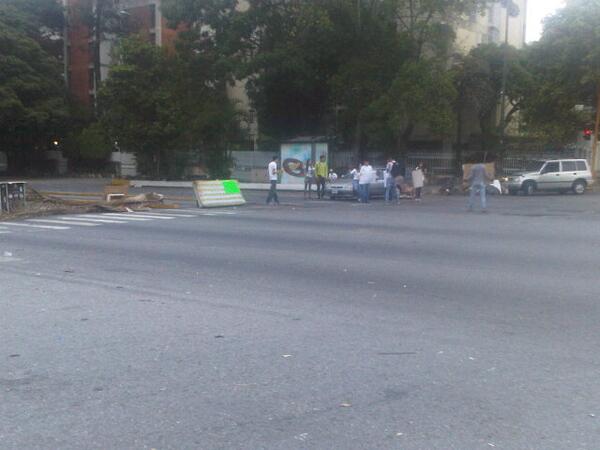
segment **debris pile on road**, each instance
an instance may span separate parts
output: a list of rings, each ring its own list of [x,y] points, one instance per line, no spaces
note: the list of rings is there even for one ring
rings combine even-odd
[[[107,201],[102,201],[95,195],[90,195],[86,198],[70,198],[41,192],[29,187],[27,191],[27,203],[25,207],[13,212],[0,215],[0,220],[9,220],[21,218],[60,214],[88,213],[97,212],[120,212],[147,211],[151,209],[169,209],[178,208],[177,204],[165,204],[163,195],[155,193],[144,193],[130,196],[126,195]],[[76,197],[86,197],[82,195]]]

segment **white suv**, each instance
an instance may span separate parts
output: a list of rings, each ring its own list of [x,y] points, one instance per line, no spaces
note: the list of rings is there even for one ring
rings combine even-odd
[[[555,191],[564,192],[571,191],[577,194],[581,194],[585,193],[587,187],[593,183],[593,178],[587,161],[583,159],[565,159],[563,160],[535,161],[530,168],[530,171],[512,176],[508,178],[507,187],[510,194],[515,195],[520,191],[527,195],[533,194],[536,190],[545,191]]]

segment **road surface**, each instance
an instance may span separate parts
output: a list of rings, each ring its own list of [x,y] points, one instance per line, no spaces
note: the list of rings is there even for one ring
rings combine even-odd
[[[545,196],[492,199],[490,214],[466,213],[463,197],[429,197],[420,206],[407,202],[397,206],[302,201],[296,194],[282,194],[282,207],[264,207],[261,194],[250,194],[252,203],[244,208],[204,211],[186,205],[180,210],[120,215],[62,216],[0,225],[0,449],[489,449],[597,449],[600,438],[599,328],[600,196]]]

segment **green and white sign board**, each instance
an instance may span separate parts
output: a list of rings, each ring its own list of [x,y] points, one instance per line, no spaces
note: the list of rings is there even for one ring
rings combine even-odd
[[[210,207],[237,206],[247,204],[242,194],[237,180],[217,180],[215,181],[194,181],[193,184],[195,196],[199,207],[207,208]]]

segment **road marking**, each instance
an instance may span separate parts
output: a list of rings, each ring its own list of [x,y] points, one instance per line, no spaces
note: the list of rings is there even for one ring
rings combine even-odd
[[[160,216],[178,217],[187,218],[195,217],[198,215],[196,214],[189,214],[169,213],[159,213],[155,212],[149,213],[137,213],[137,212],[133,214],[138,215],[147,216],[145,215]]]
[[[206,214],[216,215],[220,214],[227,215],[235,215],[239,213],[238,211],[227,211],[217,210],[197,209],[193,210],[187,209],[183,210],[177,210],[188,213],[192,213],[195,215],[208,215]]]
[[[97,217],[104,217],[108,216],[109,218],[113,218],[125,221],[147,221],[152,220],[148,218],[136,217],[129,215],[125,214],[113,213],[106,213]]]
[[[98,226],[101,224],[88,223],[90,222],[77,221],[76,219],[70,220],[66,220],[44,219],[27,219],[28,222],[33,222],[46,223],[62,225],[88,226],[91,227]]]
[[[129,213],[133,216],[137,217],[141,217],[151,219],[155,219],[170,220],[175,219],[175,217],[168,215],[155,215],[143,213],[144,214],[138,213]]]
[[[6,225],[33,228],[45,229],[62,230],[66,230],[71,228],[72,227],[66,226],[62,226],[40,225],[30,224],[11,222],[7,222]]]
[[[12,231],[8,231],[0,230],[0,234],[10,234],[11,232]]]
[[[68,216],[66,217],[62,217],[59,219],[64,220],[68,220],[72,219],[73,220],[84,221],[102,223],[121,224],[125,224],[129,222],[120,220],[106,219],[89,218],[84,216]],[[92,216],[95,217],[97,216]]]

